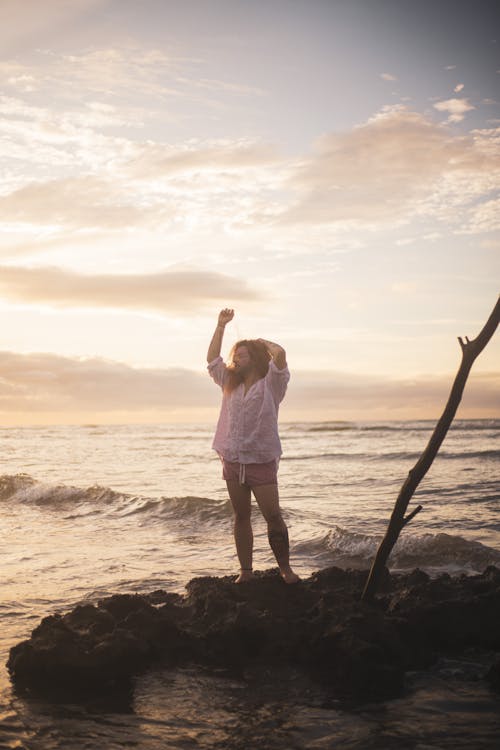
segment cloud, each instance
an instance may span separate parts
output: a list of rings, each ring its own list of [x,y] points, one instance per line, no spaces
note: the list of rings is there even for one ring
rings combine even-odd
[[[328,415],[335,415],[339,418],[371,419],[381,417],[386,419],[427,418],[438,418],[445,407],[453,381],[453,375],[422,375],[409,379],[400,379],[358,375],[354,373],[336,372],[299,372],[294,374],[287,398],[287,409],[293,411],[309,409],[310,419],[316,411],[315,418],[329,419]],[[498,396],[500,385],[500,373],[471,374],[464,394],[459,414],[462,418],[491,417],[500,415]]]
[[[108,129],[143,128],[142,118],[138,112],[126,105],[117,107],[89,98],[84,102],[79,102],[78,106],[60,111],[55,102],[51,109],[38,105],[33,105],[17,97],[0,95],[0,105],[3,117],[0,121],[1,147],[0,156],[13,166],[27,163],[41,165],[76,167],[76,163],[89,169],[113,167],[109,162],[118,158],[130,147],[131,142],[125,138],[107,134]]]
[[[392,74],[388,73],[381,73],[380,76],[383,80],[387,81],[392,82],[398,81],[398,77]]]
[[[66,230],[56,233],[49,233],[45,236],[36,235],[22,241],[9,241],[7,238],[0,246],[0,256],[11,258],[39,253],[56,249],[61,248],[65,249],[69,247],[74,248],[79,246],[83,246],[102,241],[103,233],[99,231],[94,232],[85,230],[80,232],[72,231],[69,235]],[[116,241],[113,234],[112,242]]]
[[[30,182],[23,174],[5,182],[0,193],[0,222],[9,225],[25,224],[27,229],[40,226],[54,228],[121,230],[133,227],[162,227],[181,222],[239,222],[251,213],[260,194],[274,189],[281,183],[287,167],[272,145],[247,139],[199,140],[173,145],[157,142],[136,143],[124,138],[109,138],[83,128],[56,123],[39,112],[20,126],[19,111],[24,111],[18,101],[8,101],[16,117],[10,124],[0,123],[6,138],[0,145],[0,154],[6,162],[31,160]],[[48,170],[69,175],[46,180]],[[74,177],[76,159],[79,176]],[[11,175],[18,168],[13,162]]]
[[[4,83],[4,90],[9,93],[37,94],[37,101],[44,97],[50,98],[52,110],[74,119],[78,112],[84,113],[90,102],[107,105],[108,110],[93,113],[100,116],[102,124],[106,126],[129,124],[139,126],[152,119],[162,122],[179,122],[193,117],[192,104],[202,105],[210,111],[225,109],[229,99],[254,98],[267,96],[267,92],[261,88],[234,81],[205,77],[205,61],[198,57],[181,55],[168,49],[168,43],[160,48],[141,46],[133,41],[121,39],[119,44],[85,45],[82,51],[71,53],[57,51],[57,43],[43,47],[39,44],[31,53],[29,62],[19,60],[18,56],[0,61],[0,75]],[[169,46],[178,51],[180,44],[175,42]],[[96,4],[108,0],[95,0]]]
[[[470,136],[453,135],[446,127],[402,106],[386,107],[365,123],[346,133],[333,133],[325,136],[316,144],[315,153],[298,166],[288,185],[298,194],[298,200],[277,217],[282,223],[337,224],[348,227],[358,224],[374,227],[403,223],[416,216],[429,215],[446,218],[451,224],[462,219],[456,212],[457,205],[485,198],[498,184],[500,173],[499,130],[474,131]]]
[[[460,83],[455,86],[454,91],[456,93],[460,93],[464,88],[464,84]]]
[[[469,211],[467,224],[463,227],[463,232],[470,234],[486,232],[500,231],[500,197],[483,203],[474,207]]]
[[[135,154],[125,167],[133,177],[145,178],[149,179],[155,177],[172,175],[182,173],[209,171],[222,172],[229,170],[243,170],[255,167],[267,166],[278,163],[278,155],[275,148],[271,145],[245,141],[221,141],[210,143],[191,143],[174,147],[159,143],[155,144],[142,144],[134,148]]]
[[[85,114],[73,112],[58,120],[56,113],[28,105],[18,99],[3,97],[8,115],[0,125],[0,149],[10,170],[0,191],[0,221],[12,229],[21,224],[28,232],[43,226],[55,230],[120,230],[134,228],[190,230],[290,225],[336,225],[334,229],[377,228],[403,224],[415,217],[431,216],[447,222],[451,228],[468,214],[456,209],[484,199],[489,200],[500,170],[499,130],[472,131],[468,136],[453,134],[447,127],[401,105],[385,108],[366,122],[344,133],[330,133],[318,141],[312,154],[287,159],[273,146],[253,139],[192,139],[175,144],[151,141],[140,142],[103,134],[99,118],[120,118],[121,108],[92,99],[85,104]],[[24,165],[28,160],[32,169],[28,178]],[[63,175],[48,181],[47,174]]]
[[[433,105],[435,109],[441,112],[448,112],[449,116],[447,121],[450,123],[455,123],[463,121],[467,112],[475,109],[475,107],[469,103],[468,99],[461,99],[454,98],[438,102]]]
[[[14,420],[16,412],[21,416],[29,414],[35,422],[37,413],[50,414],[50,421],[70,421],[73,413],[94,418],[97,413],[103,421],[117,411],[133,420],[135,414],[149,412],[151,419],[168,418],[168,413],[175,413],[178,420],[196,410],[211,409],[210,418],[214,419],[220,402],[220,390],[213,385],[204,369],[197,372],[181,368],[157,369],[140,368],[117,362],[97,358],[77,359],[45,353],[20,354],[0,351],[0,412]],[[282,418],[286,420],[301,418],[305,420],[349,418],[353,419],[421,417],[433,418],[441,415],[452,383],[451,376],[432,377],[428,376],[407,380],[392,380],[340,372],[317,373],[302,371],[294,372],[283,407]],[[498,390],[500,383],[500,373],[471,375],[459,415],[493,416],[498,413]]]
[[[147,97],[161,98],[183,96],[184,92],[179,88],[165,83],[166,77],[173,81],[172,76],[189,62],[185,59],[171,56],[163,50],[151,48],[145,49],[132,43],[119,46],[105,46],[71,54],[38,48],[32,55],[32,62],[18,62],[17,58],[0,61],[0,75],[14,92],[21,77],[29,77],[30,90],[42,95],[51,92],[52,106],[56,110],[69,105],[81,107],[81,102],[104,99],[107,104],[122,104],[133,99],[132,109],[138,107],[142,101],[145,106]]]
[[[29,184],[0,197],[0,220],[4,222],[58,226],[112,229],[120,229],[169,218],[173,214],[166,206],[141,206],[138,195],[106,179],[90,176],[85,177],[61,179]]]
[[[146,310],[164,313],[181,312],[188,315],[198,313],[201,307],[215,300],[225,301],[232,300],[256,301],[261,296],[244,281],[223,274],[206,271],[182,270],[167,270],[153,274],[135,275],[84,275],[56,268],[26,268],[2,266],[0,270],[0,294],[11,301],[32,304],[42,304],[61,308],[76,307],[107,308],[127,310]]]
[[[157,369],[135,368],[125,364],[96,358],[74,359],[46,353],[24,355],[10,352],[0,352],[0,412],[21,411],[70,413],[74,411],[96,411],[101,412],[174,409],[181,405],[187,407],[205,406],[213,394],[208,377],[185,369]]]

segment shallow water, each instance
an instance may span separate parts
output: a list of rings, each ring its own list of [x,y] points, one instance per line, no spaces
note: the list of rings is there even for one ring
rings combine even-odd
[[[4,544],[1,550],[0,658],[5,663],[10,646],[27,636],[43,615],[117,592],[147,592],[159,588],[182,592],[187,580],[197,575],[222,575],[237,569],[231,535],[231,516],[218,459],[210,451],[212,428],[206,425],[32,428],[0,430],[3,462],[0,479],[0,496]],[[339,704],[297,675],[258,675],[246,682],[231,677],[190,671],[155,671],[138,679],[134,694],[113,705],[70,706],[30,700],[13,695],[5,668],[0,671],[0,746],[35,748],[87,748],[242,747],[258,742],[264,747],[301,747],[384,748],[497,747],[499,702],[482,681],[489,655],[473,655],[463,662],[444,663],[430,673],[409,676],[407,695],[398,701],[350,709]],[[378,424],[325,423],[281,425],[284,455],[280,465],[280,494],[290,533],[294,566],[303,576],[328,565],[368,568],[402,482],[425,446],[434,424],[425,422]],[[477,573],[490,564],[500,565],[499,420],[455,422],[414,500],[425,508],[404,532],[390,560],[394,569],[407,570],[419,566],[431,572]],[[273,565],[262,518],[255,512],[255,567],[263,570]]]
[[[13,699],[10,704],[10,715],[5,716],[1,729],[5,746],[39,750],[47,748],[69,748],[73,749],[138,747],[144,750],[188,748],[238,748],[259,747],[280,750],[338,747],[349,750],[429,750],[433,748],[497,750],[500,727],[500,699],[489,691],[481,680],[489,655],[467,659],[443,660],[429,672],[408,675],[406,694],[395,701],[354,706],[342,704],[299,675],[290,672],[253,674],[244,681],[230,676],[209,674],[199,670],[154,670],[137,680],[133,696],[120,701],[79,705],[46,703],[40,700]]]

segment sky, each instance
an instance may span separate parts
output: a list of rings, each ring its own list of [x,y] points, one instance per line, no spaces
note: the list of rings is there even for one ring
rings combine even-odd
[[[429,419],[440,417],[461,358],[457,337],[478,334],[496,303],[500,274],[500,30],[494,0],[411,0],[43,0],[1,0],[0,11],[0,424],[10,425],[212,421],[216,417],[221,395],[206,374],[206,351],[221,307],[235,308],[235,318],[226,330],[222,355],[240,338],[264,337],[285,347],[292,378],[280,413],[283,421]],[[500,417],[500,343],[498,332],[473,367],[458,414],[462,418]]]

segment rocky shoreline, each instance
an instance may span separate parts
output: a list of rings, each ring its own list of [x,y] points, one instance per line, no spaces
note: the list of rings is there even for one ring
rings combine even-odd
[[[284,584],[276,570],[257,574],[252,582],[236,586],[233,577],[191,579],[183,596],[159,590],[149,594],[116,595],[100,600],[96,606],[83,603],[65,615],[57,614],[44,618],[28,639],[12,647],[7,665],[15,688],[24,692],[84,696],[103,690],[107,692],[129,689],[135,676],[155,665],[176,666],[191,664],[226,670],[244,677],[246,671],[257,667],[290,666],[329,688],[337,697],[352,700],[388,699],[402,694],[406,671],[429,668],[441,655],[486,651],[492,654],[492,665],[485,677],[493,689],[500,690],[500,568],[488,567],[481,575],[453,577],[446,575],[433,579],[418,569],[407,575],[387,575],[383,590],[371,604],[359,601],[368,572],[348,571],[333,567],[318,572],[294,586]]]

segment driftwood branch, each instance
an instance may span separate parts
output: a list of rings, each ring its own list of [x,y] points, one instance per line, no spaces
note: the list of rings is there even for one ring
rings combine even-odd
[[[478,337],[473,340],[458,338],[462,352],[462,360],[453,384],[448,401],[429,441],[419,460],[409,472],[396,501],[386,533],[378,549],[362,595],[363,600],[370,600],[376,592],[381,578],[386,571],[386,563],[402,529],[409,523],[423,507],[418,505],[412,512],[405,516],[410,500],[419,484],[429,469],[446,435],[458,408],[470,370],[475,360],[492,337],[500,321],[500,297]]]

